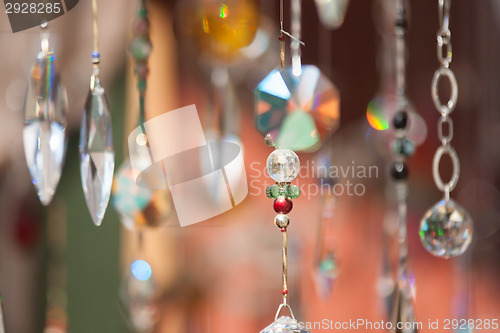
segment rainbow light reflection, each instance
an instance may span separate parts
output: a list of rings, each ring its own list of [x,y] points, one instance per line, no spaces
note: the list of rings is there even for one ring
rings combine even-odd
[[[377,130],[385,130],[389,128],[388,120],[386,116],[382,107],[381,99],[380,97],[376,97],[369,102],[367,109],[367,119],[371,127]]]

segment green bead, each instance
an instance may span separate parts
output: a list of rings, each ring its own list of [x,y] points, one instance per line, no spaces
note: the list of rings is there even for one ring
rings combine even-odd
[[[144,79],[140,79],[138,82],[138,89],[142,91],[145,91],[146,89],[146,80]]]
[[[275,199],[279,197],[282,193],[282,190],[279,185],[275,184],[266,188],[266,195],[268,198]]]
[[[146,8],[142,8],[140,9],[139,9],[138,13],[138,17],[141,18],[146,18],[148,14],[148,12]]]
[[[300,188],[298,186],[294,185],[286,185],[284,189],[284,195],[289,198],[291,199],[295,199],[299,197],[301,192]]]
[[[406,157],[412,156],[415,152],[415,147],[414,143],[410,140],[406,138],[397,138],[393,143],[393,150],[394,154],[399,155]]]
[[[152,46],[149,40],[145,38],[139,37],[135,37],[132,41],[130,45],[130,51],[132,55],[133,58],[137,61],[143,61],[147,59],[151,53],[152,49]]]

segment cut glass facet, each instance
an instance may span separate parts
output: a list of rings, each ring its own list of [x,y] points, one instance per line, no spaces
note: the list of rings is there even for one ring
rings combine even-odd
[[[294,76],[291,68],[277,69],[272,71],[260,82],[255,91],[255,115],[256,127],[262,135],[274,141],[278,148],[286,148],[296,151],[314,151],[318,149],[323,141],[334,131],[338,128],[340,115],[340,99],[338,91],[328,78],[322,74],[316,66],[310,65],[303,65],[301,76]]]
[[[99,226],[102,222],[110,197],[113,178],[114,164],[114,151],[112,137],[112,127],[109,107],[104,90],[100,83],[98,76],[93,75],[91,79],[91,89],[87,98],[82,118],[80,137],[80,165],[82,185],[89,211],[95,225]]]
[[[292,150],[288,149],[275,149],[269,156],[266,163],[266,168],[267,172],[272,179],[279,183],[282,182],[290,182],[297,177],[300,170],[300,162],[298,156]]]
[[[297,320],[287,316],[281,316],[274,322],[259,333],[310,333],[310,332],[300,327],[302,326],[297,322]]]
[[[41,51],[31,69],[24,107],[24,118],[23,141],[26,160],[32,181],[42,204],[46,206],[50,203],[58,185],[62,170],[66,151],[66,112],[68,105],[66,91],[60,80],[54,64],[54,54],[48,51],[48,40],[44,40],[45,44],[45,51]]]
[[[448,258],[458,256],[464,253],[472,242],[473,232],[473,225],[472,220],[468,213],[459,205],[450,199],[448,200],[442,200],[428,210],[422,219],[420,225],[420,236],[423,246],[432,254],[436,256]]]

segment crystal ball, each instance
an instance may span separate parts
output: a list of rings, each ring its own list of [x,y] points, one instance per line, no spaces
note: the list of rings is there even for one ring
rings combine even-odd
[[[274,180],[279,183],[284,182],[290,182],[297,177],[300,170],[300,162],[298,157],[296,153],[289,149],[275,149],[269,156],[267,160],[266,167],[268,173],[270,177]]]
[[[112,189],[112,203],[114,207],[120,215],[121,222],[126,228],[131,230],[142,227],[156,227],[165,224],[170,216],[172,209],[170,202],[170,195],[168,191],[164,190],[154,190],[139,186],[135,182],[134,174],[128,160],[123,163],[114,177]]]
[[[458,256],[462,254],[467,250],[471,243],[473,235],[473,223],[471,218],[467,212],[459,205],[451,200],[442,200],[427,211],[421,221],[419,232],[422,243],[426,250],[435,256],[447,258]]]

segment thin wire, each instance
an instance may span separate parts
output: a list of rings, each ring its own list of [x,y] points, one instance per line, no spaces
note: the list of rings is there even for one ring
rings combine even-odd
[[[284,17],[283,12],[283,0],[280,0],[280,30],[283,31],[284,29],[283,22],[284,20],[283,15]]]
[[[98,43],[98,17],[97,0],[91,0],[92,10],[92,14],[93,20],[92,24],[93,28],[93,51],[95,52],[99,52]]]
[[[288,269],[287,256],[287,231],[283,231],[282,234],[282,278],[283,300],[283,304],[286,304],[288,290],[287,279],[288,275],[287,273]]]
[[[291,3],[292,20],[291,25],[292,36],[294,37],[291,44],[292,64],[292,73],[296,76],[301,76],[301,64],[300,47],[301,43],[299,42],[301,34],[301,0],[292,0]]]

